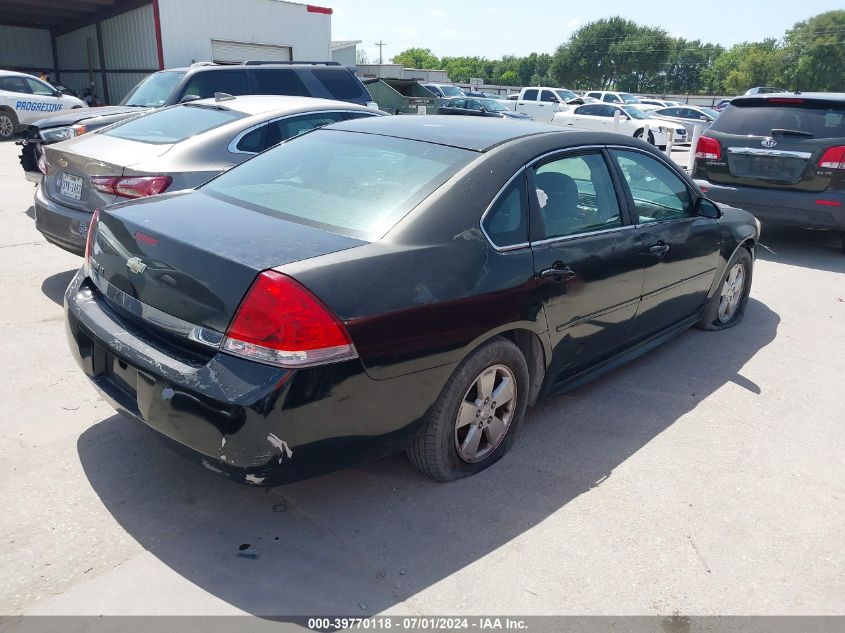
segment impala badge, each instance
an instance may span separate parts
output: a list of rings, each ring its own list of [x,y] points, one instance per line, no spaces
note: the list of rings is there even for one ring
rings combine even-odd
[[[127,260],[126,264],[130,271],[137,274],[142,274],[146,270],[147,266],[139,257],[133,257]]]
[[[765,137],[761,142],[762,147],[771,148],[777,145],[777,142],[771,137]]]

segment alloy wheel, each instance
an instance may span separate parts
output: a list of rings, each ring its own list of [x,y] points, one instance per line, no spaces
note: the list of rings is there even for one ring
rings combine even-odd
[[[11,119],[8,115],[0,115],[0,138],[9,138],[13,135],[14,131],[14,125]]]
[[[730,270],[723,284],[720,295],[718,314],[719,322],[725,323],[731,320],[734,316],[741,302],[745,283],[745,269],[744,265],[740,263],[736,263]]]
[[[458,409],[455,426],[455,444],[458,454],[463,461],[473,463],[481,461],[493,453],[506,436],[516,410],[517,398],[517,384],[513,372],[506,366],[497,364],[482,371],[468,389]]]

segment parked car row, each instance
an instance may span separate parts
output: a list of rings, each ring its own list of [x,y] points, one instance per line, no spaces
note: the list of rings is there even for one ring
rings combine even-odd
[[[701,138],[696,149],[695,182],[654,146],[687,135],[684,124],[657,114],[623,102],[564,103],[560,93],[552,124],[512,120],[516,115],[498,100],[461,96],[442,101],[442,117],[385,116],[364,104],[287,96],[236,96],[220,93],[214,98],[186,100],[44,148],[42,182],[36,194],[36,223],[54,243],[84,254],[84,264],[65,292],[69,344],[79,366],[113,406],[171,439],[205,467],[244,483],[266,485],[299,479],[403,450],[421,472],[442,482],[473,474],[495,463],[510,447],[527,407],[634,358],[694,324],[709,331],[730,327],[742,319],[751,284],[761,222],[736,206],[751,206],[763,187],[794,206],[809,200],[840,223],[845,167],[844,97],[763,95],[736,99]],[[45,230],[53,217],[62,230]]]

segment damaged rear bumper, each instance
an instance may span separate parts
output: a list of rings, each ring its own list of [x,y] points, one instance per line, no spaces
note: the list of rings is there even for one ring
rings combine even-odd
[[[213,471],[243,483],[265,485],[284,483],[318,475],[402,450],[410,442],[428,405],[418,376],[378,382],[368,377],[359,359],[305,370],[287,370],[220,353],[195,351],[179,347],[116,310],[80,271],[66,290],[65,301],[67,336],[73,357],[105,399],[119,411],[139,421],[175,442],[186,454]],[[413,394],[404,408],[396,408],[396,394]]]

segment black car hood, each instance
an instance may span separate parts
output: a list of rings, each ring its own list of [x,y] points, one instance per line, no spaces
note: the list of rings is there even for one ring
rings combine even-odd
[[[85,108],[81,108],[73,110],[69,110],[64,113],[35,121],[30,126],[43,130],[44,129],[65,126],[87,121],[91,121],[100,117],[108,117],[116,115],[124,115],[139,114],[146,110],[146,108],[122,106],[102,106],[104,107]],[[120,119],[115,119],[115,121],[108,121],[108,123],[114,122]]]

